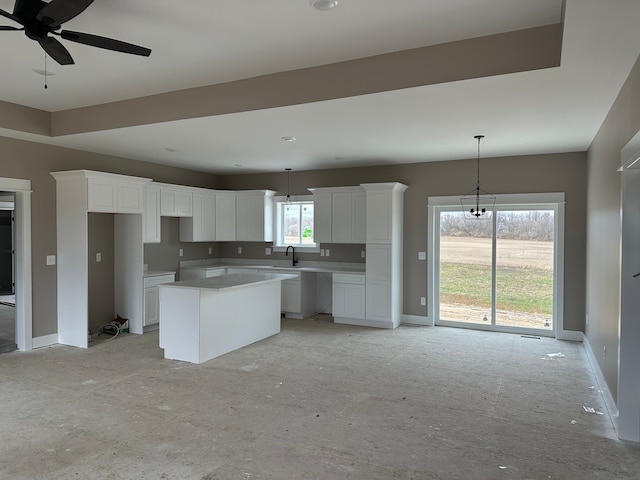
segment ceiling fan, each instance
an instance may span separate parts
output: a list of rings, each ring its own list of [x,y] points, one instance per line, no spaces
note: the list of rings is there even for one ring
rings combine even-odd
[[[53,0],[48,3],[41,0],[16,0],[12,14],[0,9],[0,15],[20,24],[22,28],[10,26],[0,26],[0,31],[24,31],[27,37],[38,42],[47,54],[61,65],[75,64],[67,49],[55,38],[49,34],[60,36],[63,39],[91,46],[119,52],[143,56],[150,56],[151,49],[105,37],[79,32],[64,30],[58,31],[63,23],[77,16],[90,6],[93,0]]]

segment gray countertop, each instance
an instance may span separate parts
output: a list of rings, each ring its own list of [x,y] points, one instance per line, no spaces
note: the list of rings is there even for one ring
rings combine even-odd
[[[143,276],[145,278],[147,278],[156,276],[171,275],[171,274],[175,275],[177,273],[174,271],[170,271],[150,270],[145,270]]]
[[[330,273],[357,273],[364,274],[365,270],[337,264],[333,266],[326,263],[322,265],[304,265],[296,266],[276,265],[250,264],[235,264],[227,263],[229,264],[193,266],[187,266],[181,267],[181,270],[186,269],[204,269],[233,268],[259,269],[262,270],[273,270],[279,272],[289,271],[294,272]]]
[[[288,279],[295,278],[295,275],[283,273],[238,273],[234,274],[206,278],[186,280],[164,284],[159,287],[164,288],[187,288],[213,290],[219,291],[221,290],[246,286],[275,281],[280,281]]]

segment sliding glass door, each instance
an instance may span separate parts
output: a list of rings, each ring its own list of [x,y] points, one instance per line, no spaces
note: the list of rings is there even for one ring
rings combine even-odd
[[[558,304],[558,261],[557,249],[558,205],[498,204],[488,220],[465,219],[460,207],[447,206],[437,207],[432,210],[433,242],[432,252],[433,264],[433,305],[430,311],[436,324],[511,331],[527,331],[549,335],[555,331],[554,313]]]

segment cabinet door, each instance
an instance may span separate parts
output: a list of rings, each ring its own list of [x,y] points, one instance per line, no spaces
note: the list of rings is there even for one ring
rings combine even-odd
[[[365,319],[365,285],[351,284],[347,286],[346,305],[346,316],[349,318]]]
[[[339,193],[334,193],[332,200],[332,243],[352,243],[352,193],[346,192]]]
[[[155,324],[159,322],[159,290],[157,286],[156,287],[144,288],[144,306],[145,310],[144,321],[144,326]]]
[[[354,192],[352,195],[352,211],[353,243],[363,244],[366,243],[366,194],[365,190],[360,192]]]
[[[301,313],[301,285],[299,280],[285,280],[281,282],[281,312]]]
[[[315,243],[332,243],[332,194],[325,192],[313,193],[314,207],[314,239]]]
[[[348,293],[347,292],[348,284],[333,283],[332,288],[332,315],[335,317],[347,317],[347,297]]]
[[[366,319],[386,321],[391,320],[391,245],[367,245],[366,250],[367,261],[366,266],[366,293],[365,297],[366,305]]]
[[[236,197],[234,192],[217,192],[215,198],[215,229],[216,241],[236,241]]]
[[[161,243],[161,228],[160,205],[160,188],[150,186],[144,188],[144,201],[143,224],[143,243]]]
[[[254,233],[255,227],[252,223],[256,221],[255,215],[253,211],[255,207],[252,201],[255,198],[245,195],[238,195],[236,198],[236,240],[241,241],[250,241],[254,240],[252,237]]]
[[[124,183],[117,183],[117,213],[143,213],[144,210],[143,205],[143,186],[139,185]]]
[[[388,244],[392,242],[392,191],[370,190],[366,191],[366,243]]]
[[[117,213],[117,184],[115,181],[90,178],[87,180],[88,184],[88,202],[87,209],[91,212],[102,212]]]
[[[176,210],[177,216],[184,217],[188,217],[193,215],[192,202],[192,193],[184,191],[179,191],[175,193]]]
[[[174,190],[165,188],[161,188],[161,216],[177,216],[178,209],[177,202],[177,192]]]
[[[180,241],[185,242],[215,241],[215,229],[214,220],[215,198],[213,194],[193,193],[192,198],[192,217],[180,217]]]

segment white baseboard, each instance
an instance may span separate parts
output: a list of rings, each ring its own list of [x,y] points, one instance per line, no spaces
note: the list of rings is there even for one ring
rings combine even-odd
[[[419,325],[426,326],[433,326],[433,322],[427,316],[423,316],[403,314],[401,317],[401,324]]]
[[[339,317],[334,317],[334,323],[340,324],[344,324],[360,326],[368,327],[381,328],[391,329],[395,328],[393,324],[388,322],[373,320],[359,319]]]
[[[44,336],[36,337],[32,338],[32,348],[35,349],[49,346],[54,345],[58,343],[58,334],[53,334]]]
[[[578,342],[582,342],[584,338],[584,335],[582,331],[564,330],[560,330],[556,335],[556,339],[561,340],[574,341]]]
[[[618,420],[619,414],[617,406],[597,361],[594,353],[586,336],[585,335],[583,342],[583,346],[589,361],[597,380],[599,390],[602,392],[606,407],[613,423],[616,433],[618,432]]]

